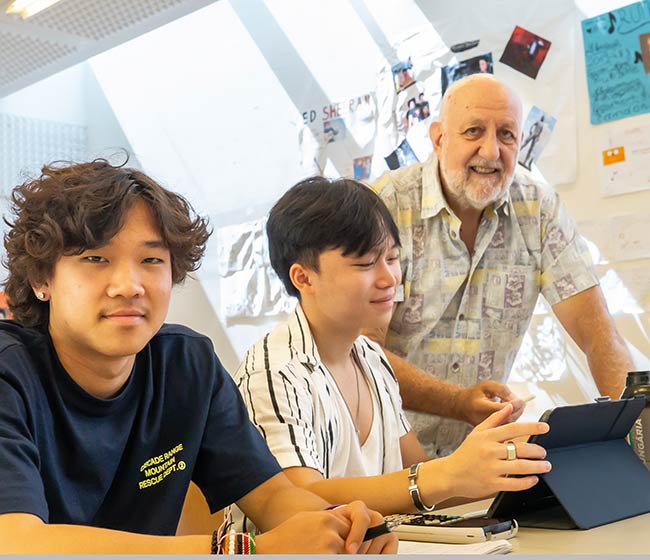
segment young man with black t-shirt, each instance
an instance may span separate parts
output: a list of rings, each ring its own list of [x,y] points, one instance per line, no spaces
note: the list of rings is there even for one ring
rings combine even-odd
[[[378,524],[382,518],[359,502],[327,512],[328,502],[291,484],[252,425],[232,380],[220,364],[209,339],[182,326],[164,325],[172,287],[198,266],[209,235],[207,225],[181,197],[164,189],[140,172],[100,161],[44,168],[41,177],[17,187],[12,196],[13,216],[5,242],[8,276],[6,290],[15,321],[0,321],[0,553],[202,553],[217,552],[218,542],[210,535],[173,537],[190,480],[198,484],[213,512],[234,501],[265,531],[256,537],[257,552],[395,552],[395,539],[387,536],[361,544],[367,526]]]

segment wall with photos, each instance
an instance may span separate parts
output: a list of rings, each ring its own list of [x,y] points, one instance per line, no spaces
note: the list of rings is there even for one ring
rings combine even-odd
[[[184,193],[211,221],[217,231],[210,243],[203,268],[174,295],[169,319],[187,323],[209,334],[227,368],[234,369],[247,347],[279,321],[283,302],[268,274],[268,261],[259,232],[271,204],[295,181],[318,170],[332,176],[346,174],[372,179],[389,166],[414,156],[422,159],[430,149],[425,131],[437,108],[444,83],[483,67],[514,86],[523,96],[528,135],[545,115],[536,149],[524,163],[553,182],[578,222],[600,248],[599,268],[617,324],[632,345],[639,366],[647,366],[650,353],[650,324],[643,286],[632,286],[641,271],[650,269],[645,247],[636,246],[650,200],[650,190],[603,197],[602,151],[629,129],[649,125],[648,114],[591,126],[580,20],[628,4],[612,0],[536,0],[523,4],[515,0],[491,0],[487,10],[468,0],[444,4],[428,0],[387,1],[335,0],[298,3],[285,0],[223,0],[92,59],[90,64],[119,126],[143,168],[165,184]],[[589,399],[596,392],[581,356],[542,303],[539,307],[511,380],[518,392],[539,394],[528,413],[559,403]],[[239,287],[244,286],[236,307],[220,295]],[[99,127],[89,124],[91,110],[83,117],[90,145]],[[621,239],[628,249],[621,254],[614,239]],[[239,242],[245,254],[230,249]]]

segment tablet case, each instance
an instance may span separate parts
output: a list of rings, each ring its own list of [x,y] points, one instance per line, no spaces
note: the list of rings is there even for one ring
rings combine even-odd
[[[547,458],[554,468],[548,473],[540,475],[540,482],[529,490],[518,492],[500,492],[489,508],[487,516],[499,518],[516,518],[520,526],[560,529],[578,528],[587,529],[644,513],[650,512],[650,472],[628,444],[625,437],[645,406],[645,397],[639,396],[634,398],[563,407],[550,410],[542,417],[551,427],[550,432],[530,439],[547,449]]]

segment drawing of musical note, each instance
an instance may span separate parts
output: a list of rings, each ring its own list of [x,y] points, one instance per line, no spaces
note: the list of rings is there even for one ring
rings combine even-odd
[[[615,31],[615,27],[616,17],[612,12],[609,12],[608,14],[610,25],[608,29],[608,33],[611,34]]]

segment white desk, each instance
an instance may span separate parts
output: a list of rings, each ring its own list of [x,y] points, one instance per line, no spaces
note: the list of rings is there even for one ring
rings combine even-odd
[[[650,555],[650,513],[646,514],[588,530],[560,530],[519,528],[518,535],[509,541],[513,546],[513,554],[640,554]],[[491,501],[487,500],[439,511],[446,513],[458,514],[487,508]]]

